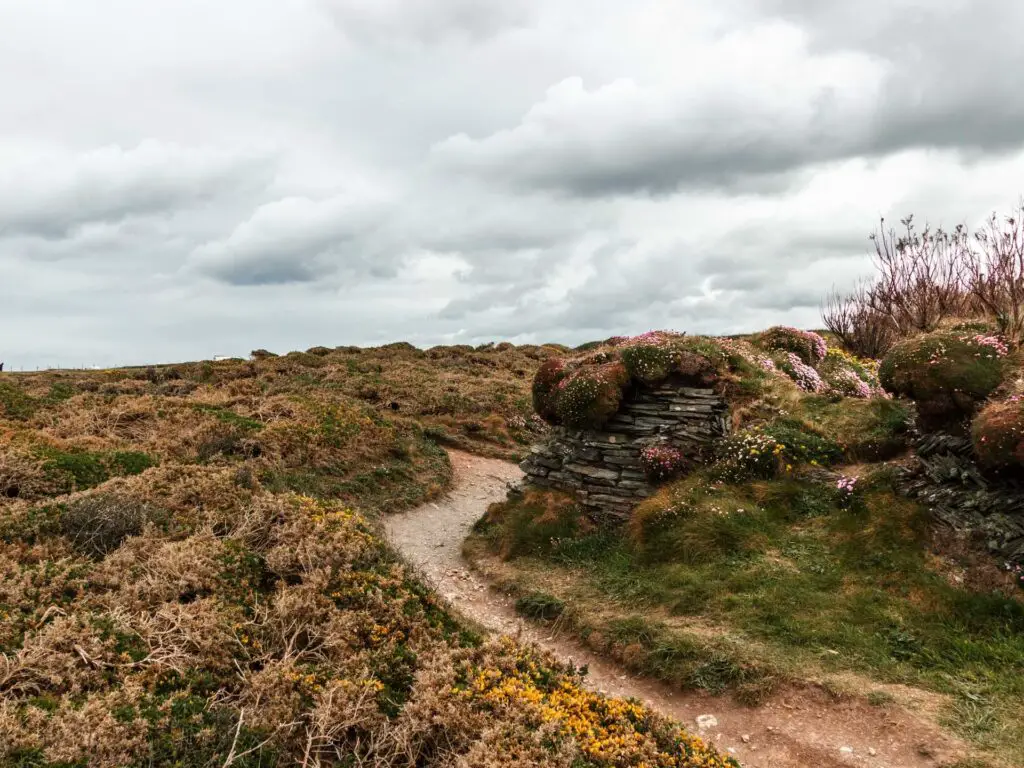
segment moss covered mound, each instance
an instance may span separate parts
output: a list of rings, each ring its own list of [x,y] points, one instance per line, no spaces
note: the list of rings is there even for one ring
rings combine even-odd
[[[753,362],[752,350],[741,350],[741,343],[663,331],[655,331],[635,337],[617,337],[576,357],[548,359],[538,370],[533,383],[533,399],[536,413],[551,424],[599,430],[618,409],[625,394],[631,386],[656,384],[674,376],[695,386],[714,387],[723,391],[730,383],[738,383],[745,377],[768,375]]]
[[[1017,470],[1024,469],[1024,396],[1017,395],[1006,400],[993,402],[984,407],[975,418],[972,425],[972,438],[976,455],[980,463],[988,468],[996,470]]]
[[[879,372],[880,383],[887,391],[916,401],[921,419],[927,423],[951,422],[973,414],[981,403],[993,393],[1002,381],[1006,367],[1007,348],[998,338],[970,331],[938,331],[909,339],[897,344],[882,361]]]

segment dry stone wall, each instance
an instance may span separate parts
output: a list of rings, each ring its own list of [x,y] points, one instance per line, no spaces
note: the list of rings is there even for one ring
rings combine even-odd
[[[641,449],[653,445],[670,445],[695,458],[701,451],[728,431],[728,407],[724,400],[711,389],[695,388],[678,381],[669,381],[652,388],[638,388],[625,399],[622,406],[601,431],[578,430],[556,427],[547,443],[533,447],[532,454],[520,465],[526,474],[526,485],[572,492],[597,521],[617,522],[625,519],[634,505],[654,492],[654,487],[645,475],[640,457]]]
[[[903,477],[902,490],[927,506],[935,519],[962,533],[973,535],[984,542],[991,554],[1010,562],[1024,564],[1024,477],[1016,482],[995,483],[985,478],[974,462],[972,442],[969,438],[943,434],[922,434],[914,442],[916,463]]]

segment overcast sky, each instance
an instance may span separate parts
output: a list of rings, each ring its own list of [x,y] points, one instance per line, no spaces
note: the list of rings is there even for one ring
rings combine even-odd
[[[0,0],[0,359],[15,367],[161,362],[335,345],[407,340],[415,344],[550,341],[570,343],[657,328],[719,333],[755,330],[776,323],[817,326],[820,295],[834,283],[846,286],[869,268],[867,236],[882,215],[895,219],[909,212],[947,226],[1009,209],[1024,190],[1023,4],[1001,0],[863,0],[859,3],[782,0],[156,0]]]

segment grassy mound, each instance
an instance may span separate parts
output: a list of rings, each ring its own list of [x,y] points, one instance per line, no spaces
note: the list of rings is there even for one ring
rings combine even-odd
[[[888,392],[914,400],[925,425],[954,423],[972,415],[1002,382],[1006,367],[1007,347],[997,338],[970,331],[940,331],[912,338],[898,343],[883,360],[879,372],[880,381]]]
[[[982,465],[993,470],[1018,472],[1024,468],[1024,396],[1016,395],[1005,400],[991,402],[978,413],[972,424],[972,437],[975,454]]]

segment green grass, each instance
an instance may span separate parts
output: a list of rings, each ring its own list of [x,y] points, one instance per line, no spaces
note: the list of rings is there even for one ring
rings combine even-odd
[[[565,602],[548,593],[541,591],[534,591],[520,597],[515,604],[515,608],[518,613],[529,618],[545,620],[552,620],[558,618],[565,611]]]
[[[891,458],[905,450],[907,433],[911,417],[911,409],[905,402],[880,398],[863,399],[849,398],[837,401],[824,396],[805,396],[800,400],[794,415],[811,424],[823,435],[841,445],[847,459],[853,461],[876,461]]]
[[[240,430],[257,432],[264,428],[264,424],[260,421],[242,416],[227,408],[219,406],[202,403],[197,403],[192,405],[195,410],[211,414],[216,418],[223,423]]]
[[[410,444],[396,446],[391,459],[366,471],[352,472],[345,466],[313,467],[268,470],[259,477],[265,487],[275,493],[291,491],[315,498],[341,500],[358,505],[361,510],[374,513],[386,513],[416,505],[436,495],[446,486],[451,476],[451,466],[446,452],[435,443],[424,437]]]
[[[62,450],[48,446],[37,447],[37,455],[43,460],[46,472],[54,479],[65,492],[79,491],[95,487],[113,477],[137,475],[159,463],[156,458],[140,451],[125,451],[95,452],[84,450]]]
[[[576,602],[559,593],[551,597],[571,604],[580,629],[608,632],[607,613],[623,617],[611,625],[610,648],[634,645],[625,660],[637,670],[676,683],[714,690],[733,689],[746,696],[776,673],[790,675],[806,669],[834,672],[852,671],[881,682],[914,685],[949,695],[954,703],[947,715],[949,725],[979,744],[1024,759],[1024,727],[1019,714],[1024,695],[1024,602],[1002,593],[975,593],[952,585],[929,564],[927,511],[893,493],[882,471],[875,480],[865,479],[854,508],[841,508],[836,490],[807,480],[776,480],[739,485],[709,482],[705,475],[691,476],[644,504],[635,515],[630,537],[599,532],[569,535],[548,546],[522,547],[531,540],[522,520],[538,515],[538,497],[479,527],[480,538],[508,557],[529,556],[523,567],[563,568],[591,598]],[[657,623],[658,616],[698,619],[743,638],[743,644],[718,646]]]

